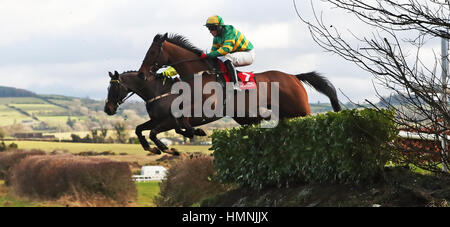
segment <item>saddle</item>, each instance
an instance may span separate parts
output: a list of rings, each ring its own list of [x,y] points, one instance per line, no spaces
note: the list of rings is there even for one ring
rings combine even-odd
[[[239,82],[240,88],[241,90],[245,90],[256,89],[256,82],[254,77],[254,73],[250,72],[242,72],[237,70],[237,75]],[[217,78],[217,82],[221,83],[224,87],[225,83],[230,82],[231,82],[231,76],[225,65],[221,60],[217,59],[213,59],[212,65],[214,69],[218,70],[219,72],[218,74],[224,76],[218,76]]]

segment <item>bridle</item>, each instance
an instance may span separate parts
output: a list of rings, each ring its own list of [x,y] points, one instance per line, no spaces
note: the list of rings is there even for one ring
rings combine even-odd
[[[122,104],[129,98],[136,93],[134,92],[132,92],[124,98],[120,100],[117,100],[116,105],[117,106],[121,105]],[[119,79],[112,79],[110,82],[111,86],[114,83],[118,83],[120,86],[121,84]],[[106,102],[110,101],[107,98]]]
[[[158,100],[173,94],[170,92],[168,92],[163,94],[150,99],[145,102],[148,104],[152,103]],[[121,105],[123,103],[129,98],[133,95],[135,94],[135,92],[131,92],[130,94],[123,99],[122,100],[118,100],[115,104],[117,106]],[[110,84],[114,83],[118,83],[120,86],[120,80],[116,79],[118,80],[112,80],[111,79]],[[105,101],[108,102],[108,99]]]
[[[155,74],[156,74],[156,71],[160,69],[160,68],[164,66],[165,65],[160,65],[159,61],[158,63],[158,59],[159,59],[161,54],[163,51],[163,43],[160,43],[158,49],[159,47],[159,50],[157,54],[156,55],[155,59],[156,59],[152,65],[150,67],[150,73]]]

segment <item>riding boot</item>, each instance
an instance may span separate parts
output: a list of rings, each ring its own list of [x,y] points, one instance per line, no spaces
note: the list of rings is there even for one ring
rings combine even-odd
[[[231,61],[229,60],[228,60],[224,62],[227,69],[230,75],[230,78],[233,83],[234,83],[233,87],[234,89],[239,91],[241,90],[239,84],[239,82],[237,76],[236,70]]]

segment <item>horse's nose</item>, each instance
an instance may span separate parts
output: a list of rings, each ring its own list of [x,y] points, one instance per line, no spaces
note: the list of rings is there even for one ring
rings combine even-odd
[[[104,112],[109,115],[114,115],[114,112],[111,104],[107,103],[106,105],[105,103]]]

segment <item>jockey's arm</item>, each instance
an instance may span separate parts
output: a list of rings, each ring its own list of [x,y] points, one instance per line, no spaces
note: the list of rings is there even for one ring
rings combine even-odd
[[[218,48],[218,49],[207,54],[208,57],[216,57],[223,56],[231,52],[234,46],[234,40],[228,40],[227,40],[222,47]]]
[[[232,31],[225,34],[225,40],[223,43],[223,44],[218,42],[218,41],[216,38],[214,39],[212,48],[210,53],[207,54],[208,57],[216,57],[223,56],[227,54],[232,52],[235,44],[235,35]]]

